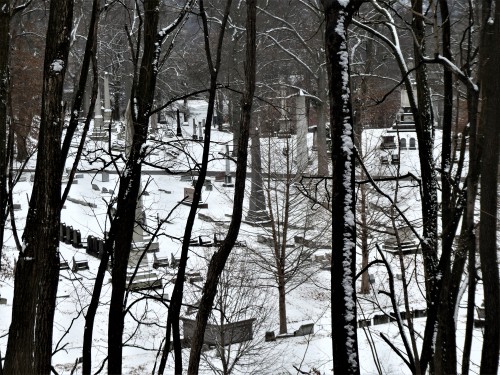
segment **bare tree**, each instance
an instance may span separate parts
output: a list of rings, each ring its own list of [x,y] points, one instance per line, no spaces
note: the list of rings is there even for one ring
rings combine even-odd
[[[481,69],[480,73],[482,106],[481,117],[481,132],[484,138],[481,169],[480,230],[480,243],[479,247],[483,280],[485,312],[485,329],[481,361],[481,374],[498,373],[500,329],[500,303],[497,237],[498,225],[498,179],[499,157],[499,138],[497,121],[500,114],[500,98],[498,94],[500,71],[500,54],[498,50],[491,47],[500,42],[500,8],[495,6],[491,1],[483,1],[483,25],[481,45]]]
[[[339,373],[360,374],[357,337],[356,294],[355,282],[356,254],[355,197],[354,180],[355,176],[354,159],[354,147],[351,97],[350,93],[349,62],[347,39],[347,29],[355,12],[359,9],[364,1],[351,1],[321,0],[325,13],[325,35],[328,70],[328,87],[330,102],[330,115],[332,146],[332,226],[335,230],[332,241],[332,248],[337,250],[332,253],[331,285],[332,297],[332,335],[334,371]]]
[[[220,276],[237,239],[242,218],[242,208],[245,191],[246,175],[246,167],[248,155],[248,146],[252,107],[255,88],[256,56],[256,0],[247,0],[246,41],[246,55],[245,90],[241,102],[242,110],[241,114],[240,137],[238,141],[238,154],[236,172],[236,178],[232,219],[226,236],[219,249],[213,256],[208,267],[207,280],[203,288],[203,293],[196,320],[196,326],[192,342],[188,372],[194,374],[198,372],[201,351],[206,324],[214,301]]]
[[[49,373],[51,368],[53,318],[54,316],[59,270],[58,238],[60,217],[61,171],[61,152],[60,147],[64,117],[62,103],[63,85],[69,50],[69,42],[72,25],[73,1],[65,1],[53,0],[50,4],[49,26],[47,32],[44,68],[44,78],[39,143],[34,185],[23,239],[24,247],[20,253],[16,268],[15,291],[12,313],[13,318],[9,332],[9,338],[5,362],[5,373]]]

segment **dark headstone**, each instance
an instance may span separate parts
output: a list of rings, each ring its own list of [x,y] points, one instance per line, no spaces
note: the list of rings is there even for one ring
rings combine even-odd
[[[73,228],[72,226],[66,226],[65,237],[65,241],[63,241],[67,244],[71,244]]]
[[[89,235],[87,238],[87,245],[86,252],[89,254],[94,254],[95,252],[94,243],[93,239],[95,238],[93,236]]]
[[[269,342],[276,341],[276,339],[274,331],[267,331],[265,334],[265,342]]]
[[[100,239],[98,241],[98,258],[101,259],[103,257],[104,253],[104,240]]]
[[[370,274],[369,275],[369,283],[373,285],[375,283],[375,279],[374,275]]]
[[[81,234],[79,230],[73,230],[72,243],[73,246],[79,248],[82,246],[81,238]]]
[[[358,320],[358,328],[362,328],[371,326],[371,320],[369,319],[361,319],[363,320]]]
[[[382,315],[374,315],[373,318],[373,324],[376,325],[382,324],[389,323],[389,316],[388,316],[384,314]]]
[[[59,241],[64,242],[65,230],[65,225],[64,223],[60,223],[59,240]]]

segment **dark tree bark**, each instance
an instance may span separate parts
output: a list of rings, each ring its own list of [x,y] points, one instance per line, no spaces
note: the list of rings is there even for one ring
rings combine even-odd
[[[246,41],[245,76],[245,90],[241,102],[240,136],[238,142],[237,165],[232,219],[226,237],[218,251],[214,255],[210,261],[207,273],[207,280],[204,286],[196,320],[196,325],[191,344],[188,373],[193,375],[198,373],[201,351],[207,322],[211,312],[220,276],[224,268],[226,262],[237,239],[242,218],[242,210],[245,191],[246,175],[246,169],[248,154],[249,128],[250,128],[252,106],[255,89],[256,61],[256,0],[247,0]]]
[[[330,115],[332,146],[332,225],[333,229],[331,281],[332,297],[332,331],[334,372],[341,374],[360,374],[357,334],[355,271],[356,263],[355,191],[354,182],[355,177],[353,123],[353,116],[350,89],[350,77],[347,38],[347,30],[353,15],[361,7],[362,1],[351,1],[346,5],[336,0],[322,0],[326,18],[325,31],[326,51],[328,70],[328,87],[330,98]]]
[[[2,256],[5,222],[7,215],[7,169],[8,163],[7,140],[7,135],[9,130],[8,117],[9,85],[10,85],[9,70],[9,59],[10,41],[10,19],[11,15],[10,0],[0,0],[0,9],[4,9],[0,13],[0,51],[4,51],[0,55],[0,269]]]
[[[29,4],[29,2],[22,6],[18,6],[12,9],[11,0],[0,0],[0,51],[3,51],[0,55],[0,269],[2,256],[4,232],[6,220],[8,215],[8,201],[9,197],[8,188],[7,170],[10,158],[10,150],[13,146],[13,142],[9,146],[8,135],[13,131],[11,121],[12,116],[9,109],[11,101],[10,88],[10,54],[11,46],[10,23],[13,16],[26,8]]]
[[[451,158],[452,134],[453,84],[452,72],[446,68],[443,73],[444,93],[444,105],[442,121],[443,135],[441,157],[442,221],[443,234],[441,259],[440,263],[442,278],[442,285],[438,316],[438,328],[436,342],[436,351],[434,359],[435,372],[449,374],[456,373],[456,330],[454,318],[456,295],[459,285],[452,285],[451,262],[452,247],[460,217],[455,214],[459,210],[452,196],[452,187],[451,172],[452,162]],[[440,0],[443,57],[451,61],[451,29],[447,0]]]
[[[481,44],[480,69],[481,95],[481,132],[483,136],[483,145],[481,167],[480,217],[480,241],[479,245],[484,294],[485,324],[480,372],[482,374],[494,374],[498,373],[500,328],[500,302],[497,237],[498,170],[499,166],[499,133],[498,120],[500,116],[500,52],[497,47],[500,42],[500,7],[490,0],[484,0],[483,5],[483,27]]]
[[[50,4],[49,26],[47,31],[44,70],[40,131],[34,184],[23,238],[25,246],[19,255],[16,269],[14,298],[11,323],[4,370],[6,374],[34,373],[47,374],[51,372],[52,339],[53,321],[59,272],[59,235],[61,180],[61,156],[60,147],[63,122],[62,99],[64,78],[66,70],[72,25],[73,1],[65,0],[53,0]]]
[[[436,170],[433,156],[434,144],[434,121],[427,74],[427,66],[423,63],[422,56],[426,53],[425,26],[423,12],[423,0],[412,0],[412,30],[414,34],[414,54],[416,70],[417,101],[413,100],[413,96],[409,94],[412,110],[414,116],[419,149],[419,154],[422,183],[422,205],[423,239],[421,244],[426,280],[427,310],[427,320],[424,335],[424,342],[422,346],[421,361],[421,371],[425,372],[433,356],[433,347],[432,343],[435,337],[435,324],[437,317],[438,306],[436,302],[440,297],[440,289],[438,271],[437,242],[438,244],[437,229],[438,218],[437,179]],[[412,92],[411,85],[407,81],[407,92]]]
[[[108,332],[108,373],[113,374],[120,374],[122,370],[122,339],[124,326],[125,310],[124,300],[126,288],[126,276],[135,222],[137,201],[139,193],[142,165],[144,154],[143,146],[146,142],[149,120],[155,91],[159,45],[157,32],[159,15],[159,0],[149,0],[144,2],[143,45],[143,52],[138,79],[133,81],[138,83],[132,89],[132,102],[136,105],[132,106],[133,137],[124,173],[120,176],[120,180],[116,211],[111,230],[114,235],[106,241],[114,242],[114,254],[112,268],[112,292],[109,311]]]
[[[182,374],[182,358],[179,327],[179,321],[180,311],[182,304],[185,273],[187,264],[189,246],[193,227],[196,216],[202,188],[206,177],[210,152],[211,130],[217,92],[217,80],[220,68],[223,42],[232,1],[228,0],[225,6],[216,48],[215,60],[213,60],[209,39],[209,33],[208,22],[203,0],[199,0],[200,15],[202,20],[205,39],[205,50],[210,78],[209,96],[207,113],[204,132],[204,143],[201,166],[198,175],[193,196],[193,202],[186,223],[176,280],[170,303],[167,319],[166,336],[162,356],[157,374],[163,374],[171,345],[170,337],[172,333],[173,338],[172,342],[174,351],[175,374]]]

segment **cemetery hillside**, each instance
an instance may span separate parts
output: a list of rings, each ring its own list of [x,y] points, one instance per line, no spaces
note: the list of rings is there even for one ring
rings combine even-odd
[[[312,374],[416,374],[499,374],[500,362],[500,296],[498,200],[500,89],[500,8],[491,1],[441,1],[283,0],[104,0],[0,0],[0,374]]]

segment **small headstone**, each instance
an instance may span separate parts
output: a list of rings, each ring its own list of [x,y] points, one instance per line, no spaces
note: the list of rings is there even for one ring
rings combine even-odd
[[[86,252],[89,254],[93,255],[95,254],[94,241],[94,237],[90,235],[87,238],[87,245]]]
[[[21,210],[21,204],[13,204],[13,209],[16,210]]]
[[[362,328],[371,326],[371,320],[369,319],[361,319],[363,320],[358,320],[358,328]]]
[[[109,173],[106,171],[102,171],[101,174],[102,178],[102,182],[109,182]]]
[[[64,241],[64,236],[65,232],[64,223],[60,223],[59,230],[60,228],[59,233],[59,241]]]
[[[193,140],[197,140],[198,139],[197,130],[196,120],[193,117],[193,131],[192,138]]]
[[[376,325],[382,324],[389,323],[389,316],[384,314],[380,315],[374,315],[373,318],[373,324]]]
[[[101,189],[95,184],[92,184],[92,189],[98,191]]]
[[[310,323],[302,325],[301,325],[298,330],[297,329],[294,333],[295,336],[302,336],[315,333],[314,332],[314,323]]]
[[[30,176],[30,182],[34,182],[35,176],[36,175],[32,174]]]
[[[171,260],[170,264],[172,268],[177,268],[179,264],[180,260],[179,258],[174,257],[173,253],[172,255],[171,253]]]
[[[104,193],[108,193],[108,189],[106,187],[102,187],[102,188],[101,192]]]
[[[81,237],[81,232],[78,230],[73,230],[72,245],[75,247],[79,248],[82,246]]]
[[[76,272],[89,269],[88,261],[85,259],[77,259],[74,255],[73,260],[72,271],[75,272]]]
[[[269,342],[276,341],[276,339],[274,331],[267,331],[265,334],[265,342]]]
[[[60,260],[60,265],[59,269],[61,270],[65,270],[70,268],[68,264],[65,260]]]
[[[203,277],[199,276],[195,276],[190,278],[189,277],[189,282],[192,284],[199,282],[202,282],[203,281]]]
[[[73,230],[72,226],[66,226],[65,237],[65,241],[63,241],[67,244],[71,244],[72,234]]]
[[[104,241],[100,239],[97,241],[98,257],[100,260],[104,254]]]

